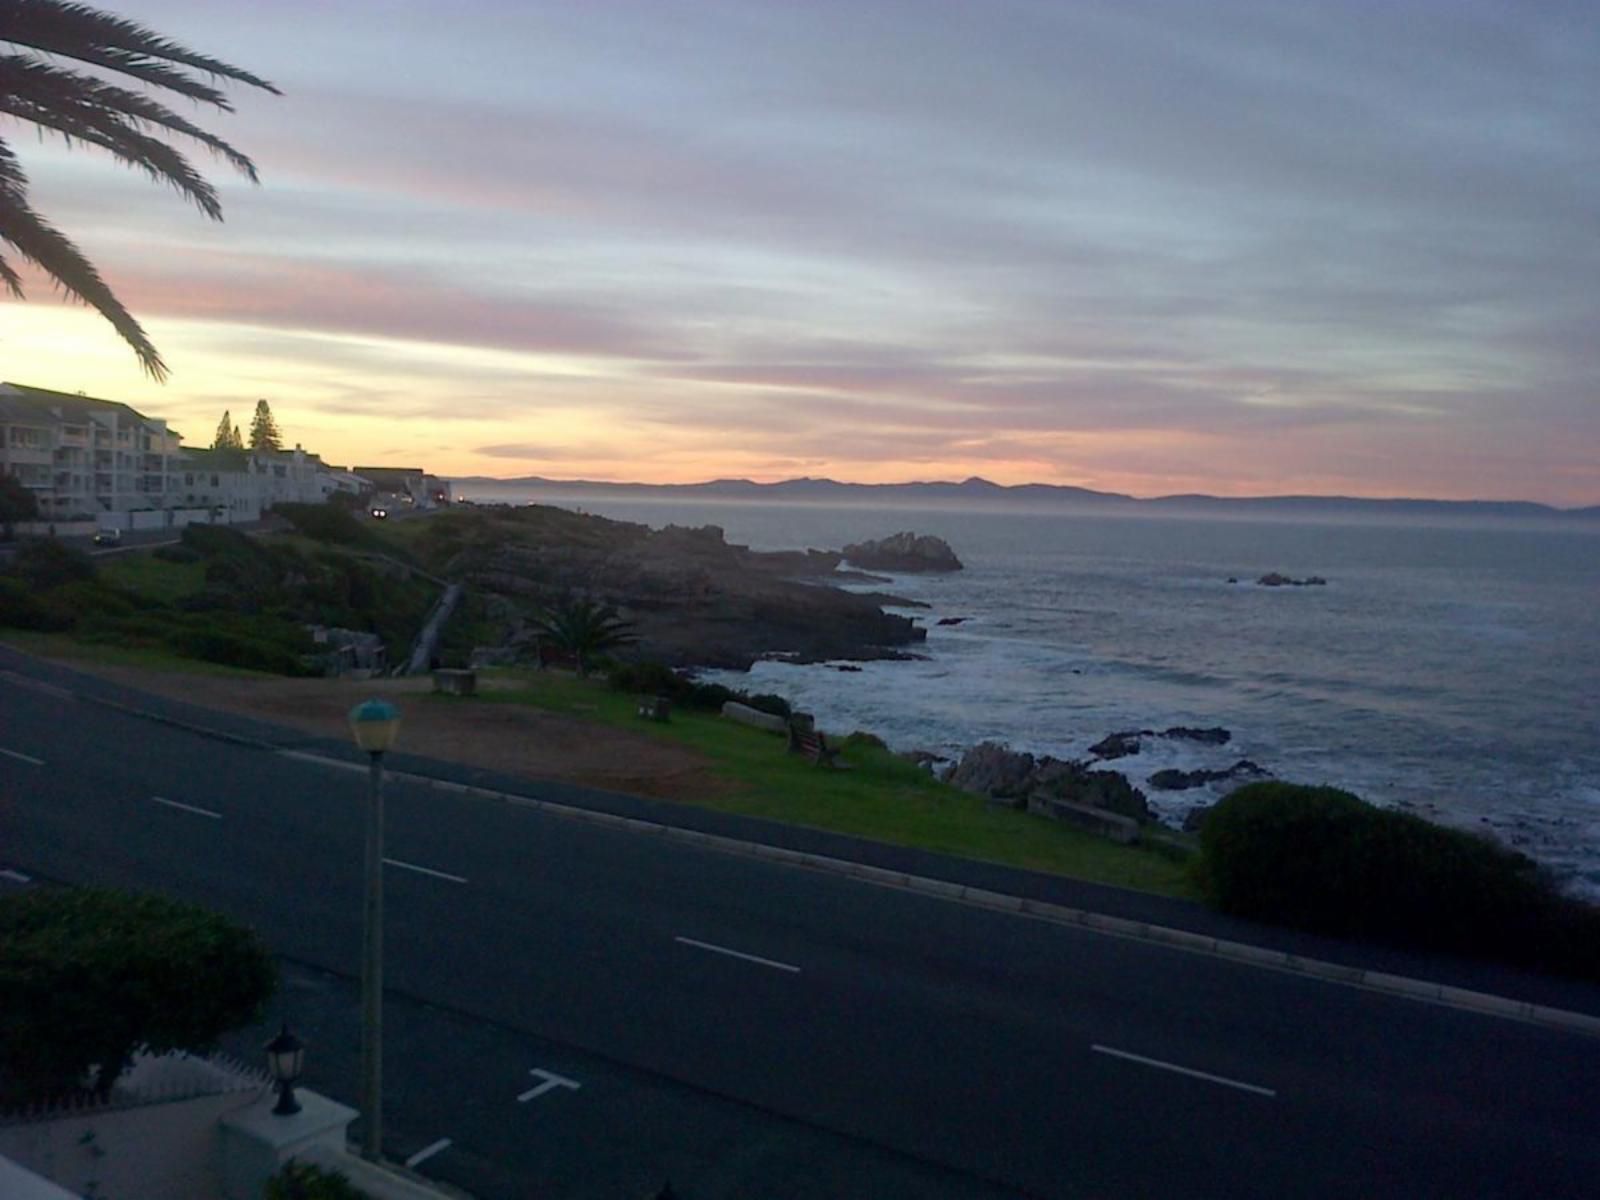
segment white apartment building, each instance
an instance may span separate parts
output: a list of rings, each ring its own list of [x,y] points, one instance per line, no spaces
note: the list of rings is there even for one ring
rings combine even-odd
[[[203,520],[233,523],[256,520],[279,502],[320,503],[339,490],[359,494],[371,486],[350,472],[331,467],[299,446],[287,451],[225,451],[185,449],[163,419],[147,417],[121,403],[11,383],[0,383],[0,471],[15,476],[37,498],[41,522],[93,521],[100,526],[151,528]]]
[[[0,383],[0,470],[15,477],[34,493],[44,520],[66,520],[168,506],[167,498],[178,459],[180,436],[161,419],[147,417],[121,403],[10,383]]]
[[[184,450],[174,472],[170,502],[172,507],[214,509],[218,519],[235,522],[256,520],[275,503],[320,503],[339,490],[359,495],[362,483],[351,473],[327,466],[316,456],[297,446],[292,451],[266,452],[213,450]]]

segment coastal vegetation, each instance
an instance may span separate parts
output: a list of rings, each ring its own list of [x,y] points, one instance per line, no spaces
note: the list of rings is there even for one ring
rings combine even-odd
[[[1408,813],[1379,808],[1344,790],[1260,781],[1234,790],[1213,808],[1201,829],[1198,879],[1205,898],[1224,912],[1327,934],[1370,938],[1413,947],[1488,957],[1589,978],[1600,978],[1600,909],[1562,894],[1530,858],[1484,837],[1439,825]]]

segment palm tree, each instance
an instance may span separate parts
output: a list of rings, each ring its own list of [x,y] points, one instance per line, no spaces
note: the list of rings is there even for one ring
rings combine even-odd
[[[634,623],[622,618],[615,607],[586,599],[574,599],[558,608],[545,611],[534,618],[532,623],[536,634],[575,656],[579,676],[586,675],[594,657],[606,651],[637,640],[633,633]]]
[[[210,218],[221,220],[221,209],[214,187],[163,136],[180,135],[201,144],[256,183],[258,174],[252,160],[143,92],[131,91],[58,61],[67,58],[230,112],[232,104],[209,80],[231,80],[279,94],[271,83],[230,64],[193,52],[129,20],[81,4],[52,0],[0,0],[0,44],[14,51],[0,54],[0,114],[60,134],[68,144],[95,145],[160,182],[169,183]],[[8,144],[0,137],[0,240],[43,270],[69,296],[99,311],[132,347],[145,371],[160,381],[168,370],[153,344],[82,252],[29,204],[27,178]],[[21,276],[0,256],[0,282],[14,297],[23,297]]]

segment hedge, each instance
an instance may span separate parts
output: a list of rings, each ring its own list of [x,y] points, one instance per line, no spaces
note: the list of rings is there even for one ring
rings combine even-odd
[[[1200,832],[1199,881],[1208,900],[1222,911],[1327,934],[1368,937],[1414,947],[1488,956],[1588,976],[1600,976],[1600,910],[1561,894],[1530,858],[1474,833],[1433,824],[1411,814],[1378,808],[1343,790],[1263,781],[1237,789],[1215,805]]]

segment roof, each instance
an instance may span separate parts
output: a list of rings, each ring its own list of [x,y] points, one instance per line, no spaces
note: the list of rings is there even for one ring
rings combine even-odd
[[[116,411],[142,421],[164,424],[160,419],[149,417],[121,402],[110,401],[75,393],[66,393],[7,381],[0,384],[0,410],[16,416],[34,415],[41,409],[57,412],[63,417],[75,416],[86,421],[93,412]]]

